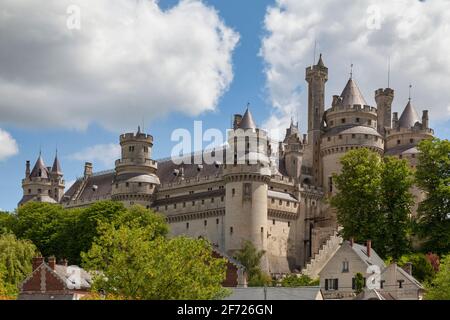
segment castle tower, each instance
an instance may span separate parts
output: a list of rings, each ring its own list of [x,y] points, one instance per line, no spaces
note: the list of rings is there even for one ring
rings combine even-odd
[[[321,186],[322,182],[322,169],[320,159],[320,140],[322,119],[324,114],[325,100],[325,84],[328,79],[328,68],[323,64],[322,55],[320,55],[319,60],[317,64],[306,68],[306,76],[305,78],[308,83],[308,143],[312,148],[312,184],[316,186]]]
[[[243,117],[235,116],[235,120],[239,120],[229,132],[226,164],[223,169],[226,193],[225,216],[224,222],[225,244],[225,249],[230,255],[242,247],[243,241],[247,240],[252,242],[258,250],[267,250],[267,219],[268,209],[267,205],[268,185],[271,176],[268,153],[268,138],[266,132],[257,128],[248,108]],[[261,264],[262,269],[268,271],[267,258],[263,257]]]
[[[323,181],[324,191],[330,195],[336,191],[333,185],[332,176],[340,173],[341,169],[340,158],[348,151],[359,148],[365,147],[377,152],[382,155],[384,151],[383,137],[377,131],[377,109],[368,105],[354,79],[350,78],[340,96],[335,95],[333,98],[332,107],[326,111],[325,121],[327,125],[322,136],[321,145],[320,143],[323,169]]]
[[[60,202],[64,194],[65,184],[63,178],[63,174],[60,163],[58,158],[57,153],[56,153],[52,167],[50,173],[49,171],[49,175],[51,182],[51,196],[56,200],[54,201]]]
[[[26,161],[25,177],[22,181],[23,196],[18,205],[20,206],[30,201],[42,202],[55,203],[59,202],[52,197],[52,182],[50,172],[50,170],[46,167],[41,155],[40,153],[39,156],[32,170],[30,172],[30,161]],[[62,172],[61,177],[62,179]]]
[[[300,137],[298,127],[298,122],[295,126],[292,120],[290,126],[286,131],[286,135],[283,144],[283,155],[285,169],[287,174],[291,177],[295,179],[299,179],[301,172],[303,154],[303,150],[304,146]]]
[[[377,106],[377,129],[379,133],[383,136],[385,136],[386,130],[391,128],[391,108],[394,97],[394,90],[387,88],[383,89],[381,88],[375,91],[375,99]]]
[[[141,132],[139,127],[137,133],[125,133],[120,136],[121,155],[121,159],[116,160],[115,165],[115,174],[112,189],[111,196],[113,200],[120,200],[126,205],[140,204],[145,207],[149,208],[151,204],[153,194],[156,188],[160,183],[159,179],[156,174],[157,168],[157,162],[151,159],[151,153],[153,145],[153,136]]]
[[[410,99],[409,100],[398,120],[397,117],[397,112],[394,113],[392,128],[387,130],[386,137],[385,154],[391,156],[395,156],[403,159],[407,159],[412,167],[417,166],[417,157],[418,151],[416,147],[421,140],[432,138],[434,133],[432,129],[429,128],[428,110],[423,110],[422,118],[420,118]]]

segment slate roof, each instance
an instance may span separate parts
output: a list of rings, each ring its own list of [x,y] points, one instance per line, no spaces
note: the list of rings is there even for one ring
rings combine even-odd
[[[371,257],[367,256],[367,247],[356,243],[354,243],[351,247],[353,250],[361,259],[364,262],[369,266],[370,265],[376,265],[380,267],[381,269],[385,268],[385,264],[384,262],[375,251],[372,247],[371,249],[370,256]],[[348,241],[345,242],[349,245],[350,245]]]
[[[58,158],[57,155],[55,157],[51,171],[51,172],[55,173],[62,174],[62,171],[60,163]]]
[[[400,117],[398,123],[400,128],[409,128],[414,127],[414,126],[416,122],[420,122],[420,119],[414,107],[412,106],[411,101],[408,101],[408,103],[405,108]]]
[[[30,177],[39,177],[47,179],[49,178],[49,173],[46,167],[41,155],[40,154],[30,174]],[[39,171],[42,174],[40,175],[39,176]]]
[[[239,128],[244,129],[256,129],[256,125],[253,119],[253,117],[249,109],[247,108],[241,121],[239,124]]]
[[[418,154],[419,152],[419,151],[416,146],[413,146],[409,144],[410,145],[407,145],[397,146],[390,149],[385,152],[385,155],[389,156],[390,155],[409,154]]]
[[[348,124],[349,125],[344,125],[330,128],[325,132],[324,136],[332,136],[340,134],[367,134],[374,135],[380,137],[382,137],[377,131],[375,128],[367,126]]]
[[[367,103],[362,94],[360,90],[355,82],[352,78],[350,78],[341,94],[342,101],[342,105],[345,106],[352,106],[356,104],[362,106],[367,105]]]
[[[270,197],[285,200],[296,202],[298,201],[292,194],[288,193],[281,192],[272,190],[268,190],[268,197]]]

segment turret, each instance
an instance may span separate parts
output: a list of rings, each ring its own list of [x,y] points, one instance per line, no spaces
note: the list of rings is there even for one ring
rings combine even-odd
[[[30,163],[28,160],[26,163],[25,177],[22,181],[23,196],[18,205],[20,206],[30,201],[44,202],[55,203],[59,201],[53,197],[53,189],[51,173],[51,168],[47,168],[40,153],[33,168],[30,173]]]
[[[313,179],[312,183],[317,186],[320,186],[322,182],[322,170],[320,160],[320,136],[321,122],[323,117],[325,104],[325,84],[328,79],[328,68],[323,64],[322,55],[320,55],[319,60],[317,64],[306,68],[306,76],[305,78],[308,83],[308,144],[312,146],[312,151],[313,155],[312,159],[313,175]]]
[[[242,120],[229,131],[228,138],[227,160],[223,168],[223,174],[225,182],[226,198],[224,225],[225,225],[225,251],[231,255],[241,248],[244,240],[251,241],[258,250],[267,250],[267,202],[268,184],[271,174],[268,154],[269,150],[267,133],[257,128],[250,111],[247,109],[243,117],[236,117]],[[267,258],[263,257],[261,267],[267,271],[268,267]]]
[[[57,153],[56,153],[52,167],[49,169],[51,182],[51,188],[50,195],[56,200],[54,201],[60,202],[62,198],[64,195],[65,183],[63,179],[63,174],[60,163],[58,158]]]
[[[299,134],[298,123],[295,126],[292,120],[291,125],[286,131],[286,135],[284,141],[284,151],[283,155],[285,168],[288,175],[294,179],[298,179],[301,174],[301,170],[303,154],[303,146],[301,138]]]
[[[385,128],[391,129],[391,114],[392,104],[394,97],[394,90],[389,88],[381,89],[381,88],[375,91],[375,98],[377,106],[377,129],[379,133],[383,136],[385,135]]]
[[[140,126],[136,133],[125,133],[120,136],[121,158],[115,161],[115,175],[112,190],[112,199],[124,201],[125,205],[138,204],[145,206],[149,206],[155,189],[160,183],[159,179],[156,174],[157,168],[157,162],[151,159],[151,155],[153,144],[153,137],[140,131]]]

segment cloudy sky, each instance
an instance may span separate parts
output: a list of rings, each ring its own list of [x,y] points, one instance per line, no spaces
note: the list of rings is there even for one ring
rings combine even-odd
[[[82,175],[83,161],[93,161],[95,171],[111,168],[119,152],[117,142],[119,133],[141,126],[155,137],[154,158],[167,157],[176,142],[170,142],[171,132],[178,127],[193,131],[193,120],[202,120],[204,129],[217,128],[224,131],[229,127],[232,113],[242,112],[248,102],[258,123],[269,129],[284,128],[292,116],[298,119],[304,133],[306,122],[305,67],[313,63],[315,46],[316,58],[321,52],[330,71],[326,94],[328,106],[333,94],[340,94],[348,78],[352,63],[354,77],[369,104],[374,104],[373,93],[375,89],[387,86],[387,68],[390,60],[390,87],[395,88],[394,111],[401,112],[408,99],[408,87],[411,82],[413,103],[420,114],[425,108],[430,110],[430,122],[438,137],[450,138],[450,0],[384,0],[380,1],[320,0],[226,0],[185,1],[169,0],[3,0],[0,9],[0,164],[0,207],[11,211],[22,196],[20,186],[26,160],[35,161],[40,149],[47,164],[51,164],[57,147],[67,183]]]

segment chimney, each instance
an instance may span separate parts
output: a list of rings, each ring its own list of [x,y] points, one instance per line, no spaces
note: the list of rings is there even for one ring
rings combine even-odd
[[[86,178],[92,175],[93,171],[93,167],[92,163],[88,162],[85,162],[84,171],[84,178]]]
[[[422,129],[428,129],[429,127],[429,121],[428,114],[428,110],[423,110],[422,119]]]
[[[410,275],[412,275],[412,264],[411,262],[407,262],[403,267],[404,270]]]
[[[354,243],[354,239],[352,236],[350,239],[350,246],[353,247]]]
[[[48,259],[48,263],[49,267],[53,270],[55,270],[56,260],[56,258],[54,257],[49,257]]]
[[[367,252],[367,256],[370,257],[371,255],[371,240],[367,240],[366,248]]]
[[[39,257],[34,257],[32,260],[32,271],[36,270],[39,266],[43,263],[44,259],[42,256],[37,256]]]
[[[26,162],[26,167],[25,178],[29,178],[28,177],[30,174],[30,162],[28,159]]]

